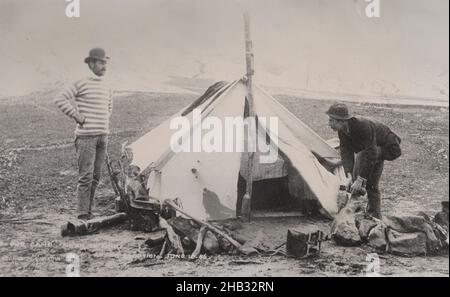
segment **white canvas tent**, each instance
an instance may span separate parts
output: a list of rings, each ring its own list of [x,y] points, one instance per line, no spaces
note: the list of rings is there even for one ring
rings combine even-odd
[[[151,198],[162,200],[178,198],[186,212],[201,219],[215,220],[233,217],[239,212],[238,201],[238,179],[247,174],[245,164],[248,153],[238,152],[174,152],[169,144],[176,130],[170,128],[171,121],[176,117],[185,116],[193,126],[189,133],[199,129],[202,137],[208,132],[201,129],[202,123],[213,117],[221,119],[245,115],[247,88],[245,82],[240,80],[229,83],[217,84],[191,105],[183,109],[127,147],[132,153],[131,165],[149,173],[146,187]],[[263,90],[255,85],[253,94],[254,108],[257,117],[276,117],[278,121],[278,142],[276,146],[279,153],[275,163],[265,164],[260,163],[260,158],[254,158],[253,173],[254,183],[284,178],[289,188],[289,195],[298,202],[314,200],[331,215],[337,212],[337,196],[339,187],[343,182],[342,166],[338,162],[340,158],[337,152],[304,123]],[[258,141],[265,141],[268,135],[272,138],[270,128],[258,122]],[[202,121],[198,123],[193,123],[192,111],[194,107],[201,111]],[[258,150],[255,155],[261,154]],[[275,145],[272,140],[271,145]]]

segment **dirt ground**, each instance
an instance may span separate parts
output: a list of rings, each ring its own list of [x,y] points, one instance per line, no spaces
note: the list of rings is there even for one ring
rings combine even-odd
[[[48,92],[21,97],[0,99],[0,145],[0,276],[66,276],[67,253],[75,253],[80,257],[80,276],[332,276],[341,275],[364,276],[372,250],[368,247],[352,248],[337,247],[330,241],[324,242],[321,257],[305,260],[297,260],[280,255],[245,257],[237,255],[204,256],[196,260],[172,258],[160,260],[142,246],[144,233],[128,231],[125,226],[114,227],[89,236],[66,238],[60,237],[60,225],[75,215],[76,165],[73,142],[74,123],[58,111],[51,101],[54,93]],[[381,182],[384,213],[423,211],[433,216],[440,208],[440,200],[448,200],[449,108],[406,106],[395,106],[349,103],[356,114],[372,117],[389,125],[401,136],[403,153],[401,158],[393,162],[387,162]],[[111,158],[117,158],[123,141],[132,141],[193,100],[196,96],[192,95],[128,92],[118,94],[115,100],[109,149]],[[410,258],[379,254],[381,276],[449,276],[448,255]],[[336,136],[327,126],[327,119],[324,113],[330,102],[281,96],[275,96],[290,110],[308,124],[325,139]],[[305,218],[256,220],[243,227],[251,234],[263,236],[265,243],[274,247],[285,241],[287,228],[314,225],[327,230],[328,222],[314,222]],[[114,194],[106,173],[98,189],[96,214],[108,213],[113,206]]]

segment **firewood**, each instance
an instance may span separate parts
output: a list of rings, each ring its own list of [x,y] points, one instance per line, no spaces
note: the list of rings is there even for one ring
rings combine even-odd
[[[159,220],[160,227],[167,230],[167,237],[175,249],[177,253],[183,256],[185,255],[183,247],[181,243],[180,237],[175,233],[172,227],[164,218],[160,217]]]
[[[181,217],[174,217],[167,221],[172,227],[177,234],[181,237],[188,237],[193,243],[197,242],[199,232],[198,228],[202,226],[196,226],[192,224],[192,220]],[[220,248],[218,239],[211,231],[207,231],[203,239],[202,248],[209,254],[217,254]]]
[[[127,215],[126,213],[119,213],[109,216],[98,217],[91,220],[86,221],[80,220],[74,221],[70,221],[65,224],[61,227],[61,234],[64,238],[64,236],[69,236],[84,235],[93,233],[97,231],[102,228],[112,226],[122,222],[126,219]]]
[[[164,242],[165,238],[167,235],[167,230],[165,229],[161,229],[163,230],[158,230],[151,233],[145,239],[145,244],[150,247],[158,246]]]
[[[203,240],[205,236],[207,230],[206,226],[201,226],[201,228],[198,234],[197,242],[196,243],[196,247],[194,251],[191,255],[191,259],[192,257],[194,259],[197,258],[201,251],[202,246],[203,244]]]
[[[256,249],[252,248],[249,248],[245,247],[238,242],[230,236],[224,232],[212,225],[199,219],[195,218],[174,204],[171,200],[167,199],[164,202],[175,210],[179,212],[192,219],[199,224],[205,226],[212,231],[217,234],[227,239],[232,245],[238,249],[238,251],[246,255],[255,254],[253,253],[258,253]]]
[[[166,250],[166,249],[168,245],[168,241],[167,237],[166,237],[163,244],[160,252],[158,256],[157,257],[158,259],[162,259],[164,257]]]

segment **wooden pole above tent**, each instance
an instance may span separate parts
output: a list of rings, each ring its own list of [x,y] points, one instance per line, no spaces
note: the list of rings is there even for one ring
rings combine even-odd
[[[254,63],[253,44],[251,39],[250,24],[250,15],[247,11],[244,15],[245,33],[245,39],[246,61],[246,70],[247,70],[246,74],[248,79],[252,78],[252,77],[254,73]]]
[[[245,35],[245,51],[246,61],[247,93],[248,115],[250,117],[251,121],[255,119],[253,92],[253,81],[254,69],[253,67],[254,63],[253,46],[250,31],[250,15],[247,11],[244,15]],[[251,214],[251,202],[253,178],[253,168],[254,152],[249,149],[252,145],[250,144],[256,144],[257,137],[256,132],[256,128],[251,130],[250,126],[247,126],[248,130],[247,137],[246,136],[247,141],[248,161],[247,165],[246,192],[243,198],[241,208],[241,215],[248,220],[250,220]],[[254,125],[257,125],[256,120]]]

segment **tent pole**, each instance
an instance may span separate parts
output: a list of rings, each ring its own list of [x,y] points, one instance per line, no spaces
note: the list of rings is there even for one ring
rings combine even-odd
[[[254,63],[253,46],[250,34],[250,16],[249,12],[244,12],[245,38],[246,61],[247,93],[247,98],[249,114],[248,114],[250,121],[249,121],[247,137],[247,144],[248,160],[247,167],[246,192],[242,200],[241,215],[250,222],[251,214],[251,202],[253,178],[253,170],[254,150],[248,149],[254,146],[251,145],[255,143],[255,150],[257,138],[256,133],[257,125],[255,117],[253,94],[253,80],[254,70],[253,65]]]

